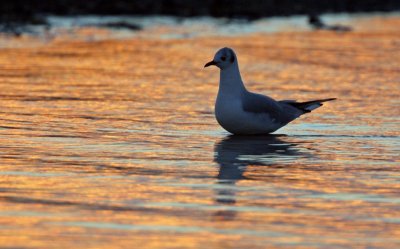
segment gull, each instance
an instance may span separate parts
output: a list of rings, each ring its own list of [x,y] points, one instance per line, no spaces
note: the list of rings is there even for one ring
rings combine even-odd
[[[304,114],[308,113],[324,104],[321,103],[333,100],[337,98],[331,98],[300,102],[293,100],[287,100],[277,101],[267,96],[251,92],[246,89],[240,74],[237,57],[233,49],[225,47],[217,51],[212,61],[206,63],[204,68],[212,65],[217,66],[220,70],[220,75],[219,88],[215,106],[215,115],[218,122],[224,129],[233,134],[244,135],[269,134],[279,129]]]

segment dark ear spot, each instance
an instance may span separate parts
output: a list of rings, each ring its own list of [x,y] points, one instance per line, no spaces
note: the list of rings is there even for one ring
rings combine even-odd
[[[235,60],[235,57],[233,52],[230,48],[229,50],[230,56],[230,61],[232,64]]]

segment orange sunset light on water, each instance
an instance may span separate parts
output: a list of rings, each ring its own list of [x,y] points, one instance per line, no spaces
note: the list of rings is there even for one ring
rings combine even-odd
[[[69,248],[286,248],[294,245],[298,248],[353,247],[396,248],[400,242],[398,179],[399,161],[399,62],[398,58],[400,30],[389,28],[399,24],[398,18],[367,22],[371,26],[384,24],[386,29],[368,31],[367,27],[346,34],[326,31],[304,32],[255,33],[244,36],[198,37],[183,39],[157,39],[135,38],[89,42],[58,38],[45,44],[30,37],[37,47],[4,48],[0,50],[0,144],[1,148],[0,243],[1,247]],[[333,97],[339,98],[277,132],[286,135],[262,141],[253,138],[235,139],[219,127],[214,117],[214,102],[218,87],[219,72],[216,68],[203,70],[203,65],[211,59],[217,49],[226,46],[235,47],[243,77],[250,89],[278,99],[294,98],[300,100]],[[105,32],[95,28],[85,32]]]

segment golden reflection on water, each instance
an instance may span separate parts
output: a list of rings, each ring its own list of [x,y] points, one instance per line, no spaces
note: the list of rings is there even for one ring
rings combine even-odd
[[[56,41],[42,46],[2,49],[0,53],[0,106],[0,164],[1,168],[0,245],[9,247],[106,248],[243,248],[290,247],[303,248],[356,247],[396,248],[400,243],[399,174],[399,62],[395,54],[399,49],[399,32],[354,32],[345,34],[324,32],[257,34],[241,37],[221,37],[174,40],[137,39],[94,42]],[[338,101],[330,103],[278,132],[285,135],[269,137],[231,137],[218,126],[213,116],[213,104],[217,90],[218,70],[203,70],[202,65],[212,57],[216,49],[228,45],[237,49],[243,76],[249,88],[279,98],[311,99],[325,97],[337,97]]]

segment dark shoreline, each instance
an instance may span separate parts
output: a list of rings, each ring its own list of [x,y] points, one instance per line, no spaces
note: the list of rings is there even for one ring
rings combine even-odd
[[[31,32],[29,25],[41,25],[50,28],[45,16],[52,15],[66,16],[85,15],[164,15],[182,17],[193,17],[206,16],[231,18],[248,20],[249,21],[266,17],[280,16],[303,15],[316,16],[326,13],[364,13],[380,11],[381,12],[391,12],[400,10],[400,0],[323,0],[319,1],[311,0],[282,0],[278,1],[274,0],[194,0],[190,1],[180,0],[116,0],[112,1],[102,0],[81,1],[73,0],[32,0],[28,1],[24,0],[15,0],[11,1],[0,1],[0,32],[18,35]],[[134,30],[142,28],[134,24],[122,22],[116,23],[102,24],[108,27],[115,28],[126,28]]]
[[[98,15],[168,15],[186,17],[205,16],[235,18],[254,19],[273,16],[286,16],[302,14],[315,14],[344,12],[349,13],[379,11],[393,11],[400,10],[400,0],[322,0],[318,1],[312,0],[282,0],[278,1],[274,0],[194,0],[190,1],[180,0],[115,0],[111,1],[105,0],[93,0],[89,1],[75,0],[32,0],[28,1],[24,0],[14,0],[12,1],[0,1],[0,22],[9,21],[19,21],[23,23],[29,23],[36,20],[38,15],[85,15],[93,14]]]

